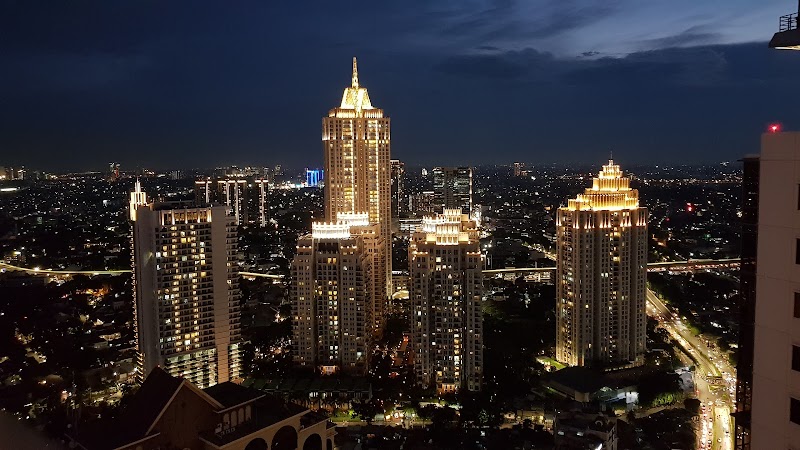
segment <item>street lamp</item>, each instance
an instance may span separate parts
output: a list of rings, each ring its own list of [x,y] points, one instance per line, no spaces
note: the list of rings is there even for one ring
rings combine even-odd
[[[769,44],[770,48],[789,50],[800,50],[800,29],[798,29],[798,13],[800,13],[800,0],[798,3],[798,12],[782,16],[779,19],[779,31],[775,33]]]

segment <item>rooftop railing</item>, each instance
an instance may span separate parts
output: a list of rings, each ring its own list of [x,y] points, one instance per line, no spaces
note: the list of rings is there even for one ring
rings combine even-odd
[[[779,17],[779,32],[782,32],[794,30],[798,28],[798,13],[792,13]]]

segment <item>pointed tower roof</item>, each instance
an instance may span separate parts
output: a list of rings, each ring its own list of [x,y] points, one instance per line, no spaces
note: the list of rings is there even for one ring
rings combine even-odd
[[[583,194],[578,194],[575,199],[569,199],[567,209],[574,210],[618,210],[639,208],[638,191],[630,187],[629,178],[625,177],[619,165],[615,164],[613,159],[609,159],[608,164],[603,166],[593,181],[592,187],[586,188]]]
[[[368,109],[374,109],[370,101],[366,88],[360,87],[358,78],[357,63],[356,56],[353,59],[351,87],[346,87],[344,91],[340,108],[343,109],[353,109],[357,111]]]

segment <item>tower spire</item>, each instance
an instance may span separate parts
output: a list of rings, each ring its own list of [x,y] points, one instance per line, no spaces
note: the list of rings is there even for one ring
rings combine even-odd
[[[353,57],[352,78],[352,87],[354,88],[358,88],[359,86],[358,78],[357,61],[356,57]]]

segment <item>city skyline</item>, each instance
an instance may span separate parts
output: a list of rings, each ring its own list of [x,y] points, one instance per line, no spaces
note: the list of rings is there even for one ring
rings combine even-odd
[[[622,2],[602,8],[585,2],[570,6],[540,5],[536,14],[519,2],[424,6],[403,13],[394,5],[372,5],[361,10],[319,8],[353,26],[367,13],[383,13],[380,27],[340,26],[330,39],[331,24],[293,6],[216,9],[200,4],[191,18],[207,26],[200,31],[178,5],[165,8],[163,20],[148,16],[139,8],[108,5],[91,13],[102,20],[87,23],[85,11],[76,7],[63,11],[63,24],[34,20],[40,11],[18,4],[7,17],[27,18],[7,24],[13,33],[21,22],[34,26],[35,40],[4,42],[9,70],[3,75],[13,89],[0,111],[0,147],[9,151],[9,165],[44,163],[43,170],[101,168],[111,159],[125,166],[175,167],[189,151],[198,165],[287,163],[300,166],[319,161],[312,122],[333,100],[334,73],[346,73],[345,57],[360,56],[371,90],[397,118],[395,158],[428,165],[481,164],[495,159],[575,163],[612,148],[625,163],[666,162],[671,154],[691,163],[730,160],[758,149],[756,135],[774,120],[793,128],[792,105],[798,101],[788,74],[800,64],[788,54],[768,51],[766,42],[779,14],[790,12],[793,5],[778,0],[756,6],[741,1],[728,4],[724,10],[687,1],[682,9]],[[431,102],[448,107],[446,116],[420,107]],[[379,51],[368,33],[381,33],[387,51]],[[302,39],[292,39],[306,25],[319,28]],[[493,114],[473,114],[477,111],[498,111]]]
[[[627,450],[662,447],[704,450],[783,448],[800,441],[800,134],[794,131],[796,55],[771,49],[800,50],[800,14],[783,0],[732,0],[723,7],[700,2],[489,0],[395,3],[373,2],[238,3],[227,7],[200,0],[192,6],[121,1],[46,9],[12,1],[0,21],[12,38],[0,44],[9,68],[0,75],[0,149],[0,348],[0,425],[54,439],[55,448],[183,448],[332,450],[338,448]]]

